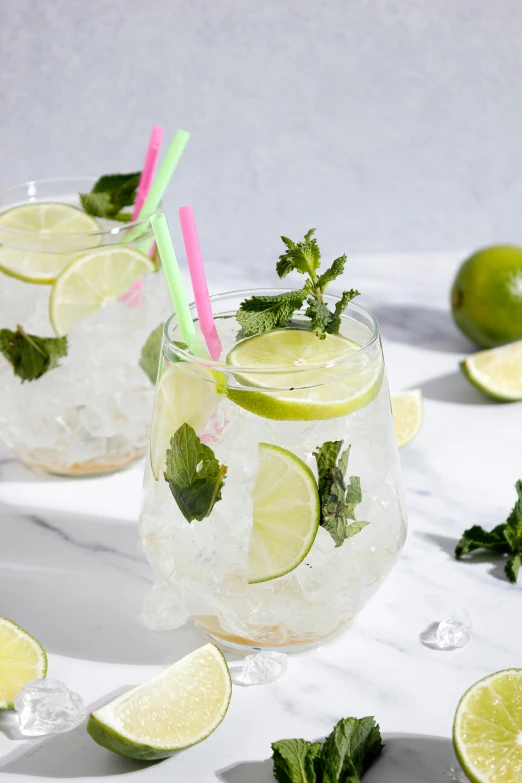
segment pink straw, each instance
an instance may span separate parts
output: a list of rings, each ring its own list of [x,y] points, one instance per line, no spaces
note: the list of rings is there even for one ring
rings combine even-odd
[[[153,180],[155,168],[164,131],[164,128],[160,126],[153,126],[151,132],[145,160],[137,190],[136,199],[132,216],[132,222],[138,219],[141,208],[149,191]]]
[[[179,215],[184,242],[194,294],[199,321],[211,358],[215,361],[219,359],[222,349],[222,345],[215,326],[204,267],[201,252],[193,209],[190,205],[179,208]]]

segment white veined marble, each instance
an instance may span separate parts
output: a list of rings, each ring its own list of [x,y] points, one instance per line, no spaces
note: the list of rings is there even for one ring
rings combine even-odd
[[[502,405],[491,403],[467,383],[458,370],[458,361],[473,348],[453,325],[448,309],[448,290],[461,253],[452,255],[358,256],[348,264],[345,281],[363,291],[362,303],[374,310],[381,323],[391,390],[422,386],[425,397],[425,421],[418,439],[401,452],[410,521],[409,538],[395,571],[346,635],[323,649],[290,659],[287,675],[269,686],[235,689],[229,713],[218,731],[205,742],[169,760],[149,766],[115,756],[94,744],[81,726],[70,734],[31,741],[16,740],[11,713],[0,713],[0,776],[3,783],[117,776],[118,782],[140,769],[139,781],[193,781],[197,783],[271,783],[270,742],[287,737],[323,737],[340,717],[374,715],[380,723],[388,749],[365,779],[365,783],[448,783],[443,771],[454,763],[450,738],[454,712],[459,699],[469,685],[492,671],[521,665],[520,587],[508,584],[502,576],[502,563],[457,563],[451,555],[460,532],[475,522],[489,527],[504,520],[514,501],[514,483],[522,474],[520,443],[522,404]],[[31,473],[3,451],[0,456],[0,611],[32,632],[49,651],[49,675],[79,692],[90,709],[108,700],[109,696],[154,674],[166,658],[169,662],[201,644],[201,637],[189,626],[159,635],[146,629],[137,620],[142,599],[154,578],[140,551],[136,524],[141,492],[141,465],[111,477],[79,481],[46,479]],[[475,636],[465,649],[445,653],[422,647],[417,636],[430,623],[462,607],[469,609]],[[222,265],[211,280],[212,291],[274,283],[273,265],[267,262],[255,275]]]

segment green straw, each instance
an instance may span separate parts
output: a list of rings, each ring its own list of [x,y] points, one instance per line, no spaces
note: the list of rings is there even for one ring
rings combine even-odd
[[[151,214],[158,209],[167,187],[181,157],[187,143],[191,134],[184,130],[178,129],[175,134],[165,157],[161,164],[139,213],[138,221]],[[143,232],[143,227],[138,225],[129,231],[122,239],[126,243],[131,242],[140,236]]]
[[[178,322],[182,339],[188,346],[192,354],[207,359],[208,355],[197,336],[177,259],[172,242],[166,218],[164,213],[159,213],[151,216],[151,223],[173,305],[175,314]]]

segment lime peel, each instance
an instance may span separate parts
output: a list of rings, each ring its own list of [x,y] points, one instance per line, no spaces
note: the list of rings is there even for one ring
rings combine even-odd
[[[330,419],[345,416],[369,404],[378,394],[383,379],[383,364],[380,356],[348,375],[344,374],[347,363],[342,360],[358,351],[361,346],[338,334],[327,334],[325,340],[319,340],[314,333],[306,330],[286,328],[258,335],[239,342],[227,355],[227,364],[238,369],[235,377],[246,386],[251,386],[252,390],[229,386],[228,397],[241,407],[261,417],[277,420],[290,420],[309,421]],[[269,366],[274,372],[256,372],[257,365],[261,369]]]
[[[478,352],[466,358],[460,366],[467,379],[478,389],[491,398],[503,402],[522,401],[522,340],[497,348]]]
[[[0,215],[0,229],[12,229],[16,231],[29,232],[31,239],[30,247],[23,249],[6,245],[5,240],[0,248],[0,271],[9,276],[25,282],[36,284],[52,284],[65,267],[82,251],[82,246],[71,252],[63,253],[49,252],[49,237],[64,237],[64,245],[67,235],[87,234],[89,246],[98,245],[102,240],[102,228],[96,220],[78,208],[71,205],[52,202],[37,202],[11,208]],[[38,241],[38,234],[45,231],[45,237]]]
[[[460,701],[455,715],[453,731],[453,739],[455,750],[459,763],[472,783],[510,783],[522,779],[522,747],[520,740],[522,733],[522,669],[508,669],[493,674],[479,681],[469,688]]]
[[[417,435],[421,427],[423,418],[423,397],[421,389],[416,389],[410,391],[395,393],[391,395],[391,399],[395,429],[399,448],[403,447],[413,440]]]
[[[259,443],[260,464],[255,486],[252,491],[253,505],[253,526],[250,538],[248,558],[248,582],[252,584],[272,580],[292,571],[303,561],[313,545],[320,522],[320,501],[315,477],[311,470],[302,460],[286,449],[266,443]]]
[[[206,739],[221,723],[228,709],[232,692],[231,678],[225,658],[215,645],[208,644],[191,653],[153,678],[131,689],[108,704],[92,713],[88,722],[87,731],[97,743],[118,754],[141,760],[154,760],[164,758]]]
[[[26,683],[38,678],[45,678],[48,664],[46,652],[40,643],[26,631],[14,622],[4,617],[0,617],[0,710],[11,709],[14,705],[14,698]]]

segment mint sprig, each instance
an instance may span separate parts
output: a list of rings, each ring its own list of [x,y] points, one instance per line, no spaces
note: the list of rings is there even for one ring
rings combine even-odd
[[[518,497],[517,501],[506,522],[498,525],[491,531],[484,530],[481,526],[475,525],[464,532],[455,549],[455,556],[457,560],[477,550],[484,550],[499,554],[509,555],[504,568],[508,581],[516,583],[522,563],[522,481],[518,480],[515,485]]]
[[[125,222],[131,221],[131,213],[125,213],[121,211],[124,207],[134,205],[141,172],[135,172],[128,174],[111,174],[101,176],[94,185],[90,193],[79,194],[81,203],[85,211],[90,215]]]
[[[279,783],[360,783],[361,778],[380,755],[384,747],[378,725],[372,716],[359,719],[351,717],[339,721],[324,743],[317,742],[313,743],[302,739],[281,740],[272,744],[274,768],[274,776]]]
[[[221,500],[221,491],[228,466],[220,465],[211,448],[203,443],[190,425],[185,423],[171,436],[170,447],[166,453],[166,469],[164,477],[181,512],[188,522],[195,520],[201,521],[210,514],[216,502]]]
[[[67,355],[67,337],[45,338],[34,335],[27,334],[19,324],[16,331],[0,329],[0,351],[12,366],[15,375],[21,378],[22,382],[36,380],[50,370],[58,366],[60,358]]]
[[[347,485],[345,477],[347,470],[350,451],[350,447],[340,454],[344,441],[327,441],[313,453],[317,463],[321,518],[320,523],[330,534],[335,542],[336,547],[341,546],[346,539],[354,536],[370,523],[356,520],[355,513],[356,506],[362,502],[362,493],[359,476],[351,476]]]
[[[236,316],[247,335],[255,335],[286,326],[294,312],[301,308],[306,299],[308,307],[304,314],[311,319],[311,328],[320,339],[325,339],[327,333],[334,334],[338,333],[341,325],[341,316],[352,299],[360,294],[355,288],[344,292],[333,311],[324,303],[323,296],[329,283],[343,274],[346,261],[346,254],[335,259],[331,266],[321,274],[317,272],[321,262],[321,253],[314,235],[316,229],[310,229],[306,234],[303,241],[297,243],[285,236],[280,237],[287,248],[279,257],[276,267],[277,273],[281,279],[294,271],[307,276],[303,289],[273,296],[251,298],[242,302]]]

